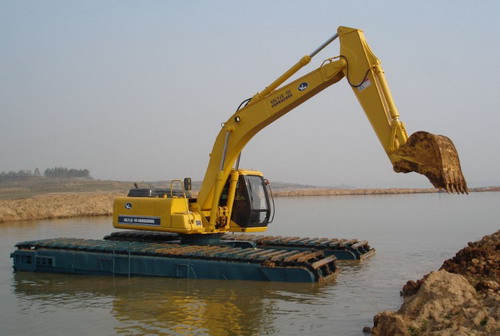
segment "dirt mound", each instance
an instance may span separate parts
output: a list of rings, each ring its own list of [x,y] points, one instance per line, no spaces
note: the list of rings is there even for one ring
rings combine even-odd
[[[439,270],[445,270],[451,273],[460,274],[464,276],[478,291],[492,289],[498,293],[500,280],[500,231],[491,235],[483,237],[480,241],[474,242],[469,242],[468,246],[457,252],[454,257],[445,261]],[[424,278],[417,281],[408,281],[401,291],[402,296],[407,297],[415,294],[426,279],[427,275]]]
[[[475,286],[478,291],[492,289],[498,292],[500,280],[500,230],[492,235],[484,237],[481,241],[469,243],[468,246],[461,250],[451,259],[445,261],[441,268],[451,273],[461,274],[465,276],[469,282]]]
[[[494,335],[500,332],[500,296],[492,291],[482,294],[478,293],[472,285],[462,275],[450,273],[444,270],[430,273],[423,282],[417,293],[407,299],[398,312],[382,312],[374,317],[374,327],[371,331],[373,335],[463,335]]]
[[[404,286],[401,294],[405,297],[405,302],[397,312],[383,312],[375,315],[372,335],[500,335],[500,296],[499,292],[500,258],[500,231],[489,236],[485,236],[481,241],[470,243],[452,258],[445,261],[439,271],[432,272],[416,282],[411,280]]]

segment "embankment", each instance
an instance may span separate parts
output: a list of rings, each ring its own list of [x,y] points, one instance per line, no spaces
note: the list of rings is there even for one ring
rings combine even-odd
[[[409,281],[403,288],[401,295],[405,298],[402,306],[397,312],[385,311],[378,314],[374,317],[374,326],[371,331],[373,335],[400,335],[405,336],[444,335],[482,335],[487,336],[500,334],[500,230],[493,234],[485,237],[479,241],[470,243],[452,258],[445,261],[439,271],[431,272],[418,281]]]
[[[339,189],[317,188],[311,188],[309,189],[301,189],[279,190],[273,191],[273,195],[279,197],[311,196],[336,196],[359,195],[378,195],[401,194],[430,193],[436,193],[437,191],[431,188],[397,188],[375,189]]]
[[[314,196],[336,196],[359,195],[380,195],[403,194],[433,193],[445,192],[443,191],[439,191],[433,188],[390,188],[368,189],[344,189],[322,188],[316,188],[300,189],[278,189],[273,191],[273,195],[279,197]],[[469,188],[469,192],[496,192],[500,191],[500,187],[494,187]]]
[[[113,199],[118,196],[124,194],[120,193],[75,193],[67,194],[63,193],[61,194],[52,194],[40,195],[28,198],[0,200],[0,223],[11,221],[43,219],[90,216],[112,215],[112,209]]]

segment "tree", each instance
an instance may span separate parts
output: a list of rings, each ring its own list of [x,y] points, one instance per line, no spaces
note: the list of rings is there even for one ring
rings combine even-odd
[[[90,173],[88,169],[71,169],[60,167],[57,167],[53,168],[49,168],[44,171],[44,177],[59,178],[91,178]]]

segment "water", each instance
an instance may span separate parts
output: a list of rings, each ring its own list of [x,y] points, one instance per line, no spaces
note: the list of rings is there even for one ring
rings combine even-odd
[[[408,279],[420,279],[425,274],[440,267],[444,260],[451,257],[469,242],[499,230],[500,193],[473,193],[468,196],[454,196],[438,194],[286,198],[276,199],[277,217],[266,234],[366,239],[377,251],[376,255],[362,263],[341,263],[342,272],[335,282],[324,285],[154,278],[127,278],[12,272],[10,254],[18,241],[56,237],[77,237],[98,239],[113,231],[109,218],[86,218],[0,224],[0,335],[21,335],[34,334],[38,336],[60,334],[83,335],[321,335],[362,335],[363,325],[371,326],[374,314],[383,310],[397,310],[402,302],[399,292]]]

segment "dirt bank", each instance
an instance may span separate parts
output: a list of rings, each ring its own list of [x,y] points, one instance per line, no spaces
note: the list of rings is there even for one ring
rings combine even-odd
[[[452,258],[445,261],[439,271],[431,272],[418,281],[409,281],[403,288],[401,293],[406,300],[397,312],[384,311],[374,316],[374,326],[371,331],[373,335],[480,335],[500,335],[500,230],[493,234],[485,237],[477,242],[470,243]]]
[[[443,191],[439,191],[433,188],[390,188],[368,189],[346,189],[324,188],[294,188],[290,189],[286,188],[281,188],[279,189],[273,189],[273,195],[279,197],[315,196],[336,196],[359,195],[383,195],[406,194],[434,193],[445,192]],[[500,191],[500,187],[482,187],[478,188],[469,188],[469,192],[496,192]]]
[[[435,193],[439,192],[435,189],[429,188],[396,188],[374,189],[340,189],[318,188],[310,188],[308,189],[296,189],[286,190],[288,189],[280,190],[280,189],[273,191],[273,195],[279,197],[311,196],[335,196],[358,195],[378,195],[401,194],[431,193]]]
[[[90,216],[112,215],[112,209],[113,199],[118,196],[124,194],[116,193],[69,193],[67,194],[48,194],[28,198],[8,200],[0,200],[0,223],[11,221],[58,218]]]
[[[79,181],[62,183],[48,182],[44,184],[8,185],[0,185],[0,223],[10,221],[28,220],[85,216],[91,216],[112,215],[112,200],[118,196],[123,196],[127,193],[127,189],[130,185],[124,182]],[[281,187],[273,192],[274,197],[327,196],[365,195],[411,194],[418,193],[436,193],[436,189],[416,189],[406,188],[384,189],[342,189],[314,188],[292,189]],[[473,188],[470,192],[493,191],[500,191],[500,187]],[[55,188],[59,190],[69,190],[65,192],[44,193],[43,190],[51,190]],[[94,191],[86,191],[90,189],[97,189]]]

